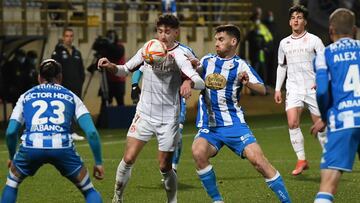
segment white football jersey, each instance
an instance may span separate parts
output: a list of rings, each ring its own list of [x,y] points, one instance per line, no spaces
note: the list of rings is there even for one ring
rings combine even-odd
[[[182,81],[182,74],[191,79],[194,76],[198,74],[193,68],[187,57],[195,57],[195,56],[191,49],[177,42],[176,46],[168,51],[168,55],[164,63],[157,65],[151,65],[146,63],[141,55],[142,49],[139,50],[125,65],[130,71],[134,71],[134,69],[143,63],[145,64],[140,68],[143,73],[141,94],[140,99],[137,105],[137,111],[141,117],[152,122],[162,123],[166,123],[178,121],[180,105],[180,97],[179,92]]]
[[[315,57],[316,53],[319,53],[324,50],[324,46],[320,38],[312,34],[305,31],[305,33],[299,37],[296,38],[291,35],[281,40],[278,51],[278,64],[282,66],[285,65],[287,66],[287,73],[286,88],[287,92],[302,94],[314,93],[315,91],[314,87],[315,83],[315,74],[313,66],[313,61]]]

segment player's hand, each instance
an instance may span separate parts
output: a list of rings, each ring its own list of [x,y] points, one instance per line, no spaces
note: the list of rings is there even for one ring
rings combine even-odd
[[[316,90],[317,86],[315,83],[311,88],[312,89]]]
[[[118,71],[117,70],[116,65],[110,62],[107,58],[103,57],[104,58],[100,58],[98,62],[98,69],[100,70],[104,69],[114,74]]]
[[[10,168],[12,164],[12,160],[8,159],[10,160],[7,160],[7,167]]]
[[[281,91],[275,91],[274,97],[275,103],[280,104],[282,103],[282,95]]]
[[[247,72],[244,71],[244,72],[239,73],[238,78],[238,79],[244,86],[248,84],[249,80],[249,76]]]
[[[138,85],[137,83],[133,84],[132,85],[131,94],[131,98],[133,102],[133,104],[134,104],[138,103],[141,92],[141,90]]]
[[[319,120],[315,122],[315,124],[311,127],[310,131],[312,135],[317,136],[318,132],[321,132],[325,130],[326,124],[325,122],[320,119]]]
[[[192,65],[194,69],[195,69],[200,66],[200,61],[196,58],[188,58],[188,59]]]
[[[104,177],[104,167],[101,165],[95,165],[93,169],[93,177],[97,179],[98,180],[102,180]]]
[[[180,95],[186,99],[188,99],[191,95],[191,91],[192,81],[188,79],[186,80],[184,80],[180,88]]]

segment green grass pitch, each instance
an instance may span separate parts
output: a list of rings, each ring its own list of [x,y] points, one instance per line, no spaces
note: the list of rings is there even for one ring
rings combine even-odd
[[[319,186],[319,165],[321,150],[318,141],[309,134],[310,123],[307,113],[303,119],[302,128],[305,138],[305,148],[310,165],[310,169],[300,176],[294,177],[290,174],[295,165],[296,157],[291,146],[286,125],[285,115],[260,116],[248,117],[247,120],[266,156],[275,167],[279,170],[283,177],[293,202],[312,202]],[[278,202],[275,196],[265,183],[264,180],[246,160],[242,160],[225,147],[217,156],[211,160],[216,172],[219,188],[226,203],[239,203],[259,202],[263,203]],[[82,195],[73,184],[64,178],[49,164],[40,169],[34,177],[27,178],[20,186],[18,197],[18,203],[31,203],[48,202],[57,203],[84,202]],[[157,142],[153,139],[146,146],[139,157],[132,172],[132,176],[125,192],[125,202],[132,203],[151,203],[166,202],[166,195],[161,183],[161,176],[159,172],[157,158]],[[179,188],[178,197],[178,203],[201,203],[212,202],[206,194],[196,174],[191,154],[191,144],[196,131],[193,123],[186,123],[184,133],[182,155],[178,169]],[[111,202],[116,169],[123,153],[126,130],[101,130],[104,163],[106,176],[103,181],[92,180],[97,190],[101,193],[105,203]],[[336,202],[360,202],[360,164],[356,156],[354,171],[343,175],[337,194],[335,198]],[[1,139],[0,152],[0,190],[5,185],[7,173],[6,162],[8,154],[2,137]],[[84,160],[87,167],[92,172],[93,159],[87,141],[76,142],[77,149]]]

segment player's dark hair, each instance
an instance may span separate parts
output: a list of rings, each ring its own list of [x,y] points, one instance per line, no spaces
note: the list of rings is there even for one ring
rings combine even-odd
[[[351,11],[348,9],[342,8],[338,8],[340,9],[336,9],[330,16],[329,19],[329,23],[332,27],[334,30],[336,34],[342,34],[346,35],[348,34],[352,34],[354,26],[355,26],[355,14]]]
[[[239,44],[241,39],[241,35],[240,30],[237,26],[230,24],[226,24],[228,25],[221,25],[215,28],[215,34],[218,33],[222,32],[226,32],[229,35],[237,39],[237,44]]]
[[[180,23],[177,17],[171,14],[165,14],[160,16],[159,16],[158,20],[156,22],[156,27],[164,26],[168,26],[168,27],[176,29],[180,27]]]
[[[60,63],[53,59],[45,59],[40,65],[39,73],[40,71],[40,76],[48,82],[55,82],[56,79],[59,79],[59,77],[62,73],[62,67]]]
[[[65,33],[69,31],[70,32],[74,32],[73,29],[69,28],[64,28],[63,33],[63,37],[65,34]]]
[[[302,5],[298,4],[297,4],[293,6],[289,9],[289,18],[291,18],[292,14],[295,12],[302,13],[305,20],[309,19],[308,18],[308,11],[306,7]]]

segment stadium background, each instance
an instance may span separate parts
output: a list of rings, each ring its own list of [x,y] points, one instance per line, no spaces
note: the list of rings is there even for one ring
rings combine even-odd
[[[4,47],[1,40],[5,37],[15,37],[23,39],[38,37],[47,39],[44,48],[40,39],[26,45],[25,50],[35,49],[40,52],[43,48],[43,58],[48,58],[62,34],[63,26],[70,25],[75,31],[75,46],[81,50],[86,68],[92,62],[94,51],[90,48],[97,36],[104,35],[107,29],[115,29],[124,43],[128,59],[147,40],[153,37],[153,21],[160,12],[159,6],[161,1],[150,1],[138,0],[139,5],[130,0],[107,1],[103,0],[33,0],[0,0],[0,47]],[[276,166],[283,176],[293,202],[312,202],[320,182],[318,165],[321,153],[320,146],[309,134],[310,120],[308,114],[304,114],[302,125],[307,153],[310,164],[310,170],[298,177],[291,176],[290,172],[293,168],[295,157],[289,139],[283,105],[274,105],[273,94],[261,97],[248,95],[244,90],[244,97],[241,102],[250,125],[269,160]],[[222,1],[210,0],[202,3],[190,3],[178,1],[178,14],[184,17],[179,40],[193,48],[199,57],[214,51],[213,47],[212,28],[220,23],[233,23],[239,25],[245,34],[248,28],[250,14],[259,5],[264,11],[273,10],[275,19],[277,34],[280,39],[290,34],[288,23],[288,9],[295,1],[271,0],[244,0]],[[226,202],[276,202],[277,200],[260,177],[246,161],[240,161],[230,150],[224,149],[212,162],[217,172],[219,185]],[[18,202],[34,203],[43,202],[83,202],[82,196],[70,182],[62,178],[54,168],[47,166],[40,170],[34,178],[29,178],[21,185]],[[132,178],[126,191],[125,198],[128,202],[165,202],[165,195],[162,188],[156,160],[156,142],[152,140],[140,157],[134,169]],[[179,202],[188,202],[201,203],[210,201],[196,176],[190,148],[193,137],[196,131],[193,121],[196,110],[197,93],[194,93],[188,104],[188,114],[184,134],[184,148],[179,167]],[[100,129],[102,140],[106,178],[102,181],[94,181],[94,185],[101,193],[105,202],[110,202],[112,196],[115,171],[124,147],[125,129],[116,130]],[[335,8],[346,5],[352,5],[354,11],[359,12],[359,0],[331,1],[325,0],[309,1],[308,5],[310,17],[308,30],[317,35],[327,44],[328,43],[327,22],[328,15]],[[355,160],[354,173],[344,175],[336,198],[336,202],[360,202],[359,160]],[[84,101],[95,118],[99,113],[101,99],[97,95],[101,76],[96,72]],[[7,151],[4,141],[4,136],[0,136],[0,190],[2,190],[7,174]],[[86,141],[75,143],[89,170],[93,162],[91,153]],[[224,6],[221,22],[212,21],[215,15],[213,9],[220,5]],[[0,135],[4,135],[5,126],[4,121],[3,103],[0,103]],[[72,7],[49,8],[42,5],[46,4],[71,2]],[[125,104],[131,105],[130,92],[130,77],[128,80]],[[51,20],[49,13],[62,14],[60,20]],[[244,54],[247,58],[246,42],[242,42]],[[198,11],[199,6],[207,7],[208,11]],[[7,103],[7,116],[11,111],[11,105]],[[87,71],[85,84],[91,75]],[[115,5],[119,5],[119,10],[114,10]],[[8,54],[4,49],[0,55]],[[115,18],[116,11],[119,16]]]
[[[41,53],[43,48],[43,58],[49,58],[62,34],[63,27],[68,26],[74,29],[75,33],[74,45],[80,49],[86,68],[92,63],[94,51],[91,47],[97,36],[105,36],[106,29],[115,29],[124,45],[127,59],[133,55],[140,46],[154,36],[154,21],[161,12],[160,1],[130,0],[105,1],[99,0],[77,0],[73,1],[63,0],[2,0],[0,4],[0,38],[11,37],[25,38],[35,36],[46,37],[44,48],[39,40],[21,47],[26,50],[34,49]],[[210,0],[206,1],[177,1],[177,11],[182,23],[181,32],[179,40],[193,48],[198,57],[214,51],[213,40],[213,28],[217,25],[224,23],[233,23],[240,27],[244,37],[249,28],[250,23],[249,19],[255,7],[262,7],[263,15],[268,11],[273,11],[276,29],[276,39],[280,39],[288,35],[290,31],[288,24],[288,9],[295,1],[238,0],[226,1]],[[328,16],[331,11],[340,6],[351,6],[356,12],[360,1],[327,1],[321,0],[304,2],[308,4],[310,20],[308,30],[321,38],[325,44],[329,42],[326,29]],[[100,76],[97,71],[92,79],[88,90],[83,100],[95,117],[99,114],[101,98],[97,96],[100,83]],[[261,99],[261,105],[255,106],[244,104],[249,113],[266,114],[275,112],[280,113],[283,107],[274,106],[271,95]],[[189,113],[188,117],[189,121],[194,119],[197,97],[196,91],[188,102]],[[126,88],[125,105],[133,105],[130,98],[131,84],[129,75]],[[248,59],[248,44],[243,40],[241,50],[241,55]],[[90,77],[90,73],[86,71],[86,78],[83,90]],[[0,112],[0,120],[4,121],[4,113],[3,108]],[[11,106],[7,105],[6,115],[11,113]],[[3,53],[11,58],[11,54],[2,49]],[[277,40],[274,47],[278,47]]]

